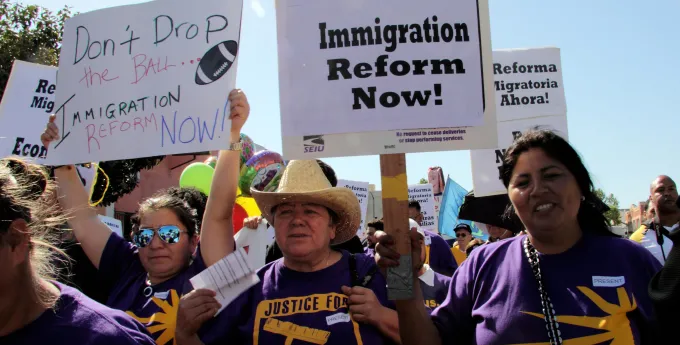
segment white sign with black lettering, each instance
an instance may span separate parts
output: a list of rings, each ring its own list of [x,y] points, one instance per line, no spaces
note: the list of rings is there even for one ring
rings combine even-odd
[[[567,112],[560,54],[560,48],[545,48],[493,50],[494,70],[494,83],[496,94],[496,113],[498,122],[540,116],[563,115]]]
[[[106,216],[98,215],[99,219],[110,228],[113,232],[117,234],[121,237],[123,237],[123,230],[122,223],[120,220]]]
[[[423,218],[420,225],[423,229],[437,233],[435,217],[435,203],[432,184],[418,184],[408,186],[409,201],[417,201],[420,205]]]
[[[358,199],[360,204],[361,212],[361,223],[359,228],[357,232],[357,236],[362,239],[364,238],[366,216],[367,212],[369,189],[369,182],[363,182],[344,180],[338,180],[337,186],[347,188],[353,191]]]
[[[41,145],[40,137],[47,123],[50,114],[54,111],[57,68],[38,64],[15,60],[12,69],[0,106],[0,157],[19,157],[41,163],[47,154],[47,149]]]
[[[566,116],[550,116],[543,117],[502,122],[498,124],[499,131],[498,133],[499,144],[503,145],[504,149],[471,150],[471,161],[473,177],[473,189],[477,197],[502,194],[507,193],[500,177],[500,169],[505,151],[510,145],[515,137],[526,131],[535,127],[552,130],[564,138],[568,140],[568,133],[567,120]]]

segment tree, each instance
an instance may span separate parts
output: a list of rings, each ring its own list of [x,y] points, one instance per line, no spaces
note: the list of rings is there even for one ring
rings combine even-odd
[[[621,224],[621,217],[619,209],[619,203],[617,197],[610,193],[607,197],[602,189],[595,189],[594,194],[608,206],[609,210],[605,212],[605,216],[610,224],[616,225]]]
[[[24,5],[17,3],[12,3],[8,0],[0,0],[0,99],[3,94],[11,71],[13,62],[17,59],[25,61],[55,66],[57,65],[62,37],[64,21],[72,16],[70,8],[66,6],[55,14],[46,8],[35,5]]]
[[[18,3],[12,3],[8,0],[0,0],[0,99],[4,95],[4,91],[10,75],[13,63],[17,59],[30,62],[54,66],[58,65],[64,22],[73,15],[70,8],[66,6],[55,14],[46,8],[36,5],[25,5]],[[105,162],[100,162],[100,167],[109,177],[109,181],[101,174],[97,174],[92,195],[92,201],[101,201],[100,205],[107,206],[115,202],[122,196],[131,192],[138,184],[138,174],[140,170],[155,167],[165,156]]]
[[[423,178],[421,178],[419,182],[419,184],[427,184],[430,182],[427,179]]]

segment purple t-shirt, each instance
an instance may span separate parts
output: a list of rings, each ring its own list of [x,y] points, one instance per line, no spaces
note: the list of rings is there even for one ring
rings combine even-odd
[[[643,247],[626,239],[591,235],[584,235],[580,241],[566,252],[554,255],[539,254],[540,267],[547,292],[554,306],[562,339],[577,344],[597,344],[602,343],[641,344],[641,330],[647,330],[654,323],[652,305],[647,292],[647,287],[652,277],[661,267],[658,261]],[[524,344],[549,343],[537,282],[523,250],[524,235],[477,248],[454,274],[446,301],[432,313],[432,318],[444,343],[478,344],[482,345],[499,344]]]
[[[194,289],[188,280],[206,268],[200,254],[196,256],[192,263],[186,269],[167,281],[153,286],[153,295],[145,297],[143,291],[146,287],[147,273],[140,261],[137,247],[113,233],[108,240],[100,261],[99,269],[103,276],[109,277],[114,283],[107,303],[109,307],[124,311],[145,325],[156,341],[157,345],[173,344],[177,314],[180,298]]]
[[[6,336],[0,338],[0,344],[6,345],[47,344],[111,345],[153,345],[154,342],[142,325],[123,312],[109,308],[90,299],[74,288],[55,282],[51,282],[62,292],[54,308],[43,312],[37,319],[20,329]]]
[[[426,261],[434,271],[441,274],[449,277],[453,275],[458,266],[447,242],[438,234],[430,231],[424,230],[425,234],[430,237],[429,253],[429,257]]]
[[[283,258],[268,264],[257,271],[261,281],[236,299],[215,318],[204,325],[199,333],[202,341],[206,344],[277,345],[291,344],[314,344],[337,345],[365,344],[378,345],[386,343],[379,330],[369,325],[358,323],[349,318],[347,303],[349,298],[341,292],[341,286],[351,286],[351,278],[348,252],[342,251],[342,259],[330,267],[314,272],[300,272],[289,269],[283,265]],[[373,290],[382,305],[388,305],[385,278],[377,270],[367,288]],[[364,254],[355,254],[358,274],[360,281],[375,265],[374,259]]]
[[[451,280],[451,278],[435,272],[433,271],[432,287],[421,279],[419,279],[421,289],[426,307],[430,308],[432,310],[442,304],[445,300],[447,296]]]

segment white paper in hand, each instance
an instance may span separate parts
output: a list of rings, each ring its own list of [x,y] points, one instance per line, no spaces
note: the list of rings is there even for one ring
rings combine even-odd
[[[216,315],[218,314],[228,305],[242,293],[259,282],[260,280],[256,273],[251,268],[246,259],[246,254],[242,247],[236,250],[236,251],[222,259],[197,275],[190,279],[190,281],[194,289],[207,289],[217,292],[215,297],[222,306]]]

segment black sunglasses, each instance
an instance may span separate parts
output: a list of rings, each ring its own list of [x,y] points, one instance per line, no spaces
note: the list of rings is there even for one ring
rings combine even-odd
[[[462,237],[466,237],[468,235],[465,233],[457,233],[456,236],[458,238]]]
[[[137,247],[142,248],[148,245],[152,241],[155,234],[157,233],[159,238],[163,241],[168,244],[174,244],[179,242],[181,233],[187,233],[187,231],[182,230],[178,227],[174,225],[165,225],[167,226],[162,226],[157,229],[151,228],[143,228],[141,229],[133,235],[133,242]]]

